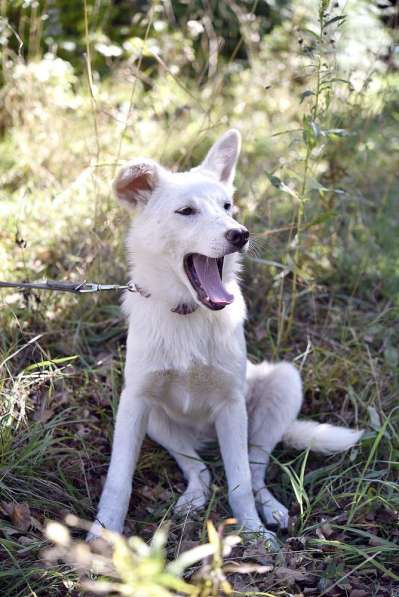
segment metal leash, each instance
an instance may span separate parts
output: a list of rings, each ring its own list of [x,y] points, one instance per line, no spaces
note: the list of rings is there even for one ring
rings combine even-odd
[[[110,284],[101,284],[88,282],[84,281],[79,283],[59,282],[57,281],[47,280],[44,282],[29,283],[25,282],[4,282],[0,281],[0,288],[34,289],[67,292],[82,294],[118,290],[120,291],[125,290],[138,293],[143,294],[142,289],[131,282],[126,285]]]

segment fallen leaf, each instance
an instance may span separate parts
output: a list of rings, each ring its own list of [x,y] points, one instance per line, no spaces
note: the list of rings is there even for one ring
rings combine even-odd
[[[43,526],[40,521],[36,518],[32,516],[31,517],[31,527],[37,530],[42,531],[43,531]]]
[[[324,523],[324,520],[320,528],[325,538],[330,538],[334,533],[334,532],[330,524],[326,521]]]
[[[289,537],[286,541],[287,546],[293,551],[301,551],[305,549],[305,539],[306,538],[302,537],[292,536],[294,537]]]
[[[265,574],[273,570],[273,565],[265,566],[259,565],[255,563],[241,563],[233,561],[224,566],[224,571],[227,572],[245,574],[255,573],[260,574]]]
[[[13,512],[11,515],[11,519],[15,527],[19,530],[24,531],[24,532],[28,530],[31,524],[31,520],[30,511],[29,507],[27,503],[19,503],[21,504],[15,503]]]
[[[105,377],[112,369],[114,360],[114,355],[111,353],[99,353],[96,363],[96,368],[97,366],[96,372],[97,374]]]
[[[24,546],[28,546],[36,542],[37,540],[36,538],[25,536],[23,535],[18,538],[18,543],[19,543]]]
[[[0,512],[4,515],[8,517],[10,517],[13,510],[13,508],[14,504],[11,502],[7,502],[3,501],[1,502],[0,503]]]
[[[288,584],[293,584],[298,581],[302,581],[307,580],[309,575],[303,570],[296,570],[285,567],[276,567],[275,572],[276,576]]]
[[[369,545],[375,547],[381,546],[385,544],[384,540],[376,535],[371,535],[369,539]]]
[[[271,556],[269,552],[266,551],[265,544],[263,540],[259,540],[252,543],[246,547],[243,553],[243,559],[248,559],[260,564],[267,566],[272,565],[273,561],[273,556]]]
[[[31,525],[31,518],[30,511],[29,507],[27,503],[22,503],[2,502],[0,509],[2,513],[9,517],[15,528],[19,530],[24,532],[28,530]]]
[[[380,523],[388,523],[398,524],[399,520],[399,515],[397,511],[394,511],[384,507],[380,507],[376,512],[376,520]]]
[[[33,419],[38,422],[44,423],[51,419],[54,415],[54,410],[50,408],[46,409],[41,409],[34,414]]]

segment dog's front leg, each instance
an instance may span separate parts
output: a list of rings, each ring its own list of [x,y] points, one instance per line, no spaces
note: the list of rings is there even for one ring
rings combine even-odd
[[[118,409],[113,442],[111,461],[99,505],[97,517],[90,530],[88,540],[92,539],[100,534],[102,527],[122,533],[132,489],[132,478],[142,443],[147,427],[149,408],[146,402],[134,386],[127,384],[122,393]]]
[[[257,512],[251,482],[251,477],[248,452],[248,429],[246,405],[244,397],[237,397],[233,402],[228,402],[224,408],[220,410],[215,421],[216,431],[224,464],[228,484],[229,502],[234,516],[247,532],[261,533],[265,538],[271,542],[273,547],[277,545],[274,533],[266,530],[261,521]]]

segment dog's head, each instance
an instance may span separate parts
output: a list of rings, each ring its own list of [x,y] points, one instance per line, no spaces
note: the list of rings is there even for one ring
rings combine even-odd
[[[127,163],[120,170],[113,184],[118,199],[136,211],[132,232],[129,239],[129,249],[133,254],[145,256],[171,267],[195,300],[212,310],[219,310],[232,302],[234,297],[224,288],[222,276],[224,256],[247,249],[249,232],[233,218],[233,181],[240,148],[240,133],[233,128],[219,138],[200,165],[187,172],[175,173],[167,170],[151,159],[136,159]]]

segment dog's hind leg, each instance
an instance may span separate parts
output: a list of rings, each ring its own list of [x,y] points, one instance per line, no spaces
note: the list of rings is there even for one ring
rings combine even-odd
[[[288,363],[269,364],[264,362],[256,366],[248,362],[247,375],[248,388],[247,401],[247,406],[249,422],[249,456],[253,489],[257,505],[261,515],[267,524],[278,524],[284,528],[288,526],[288,509],[277,501],[266,487],[265,482],[266,471],[270,455],[275,446],[282,438],[290,424],[297,418],[302,402],[302,386],[300,376],[295,367]]]
[[[175,506],[175,513],[180,515],[185,513],[203,508],[206,504],[208,500],[211,477],[209,471],[197,452],[197,443],[195,439],[185,428],[174,422],[159,409],[153,409],[150,414],[148,430],[148,435],[155,441],[164,447],[175,459],[188,483],[185,491],[178,500]]]

